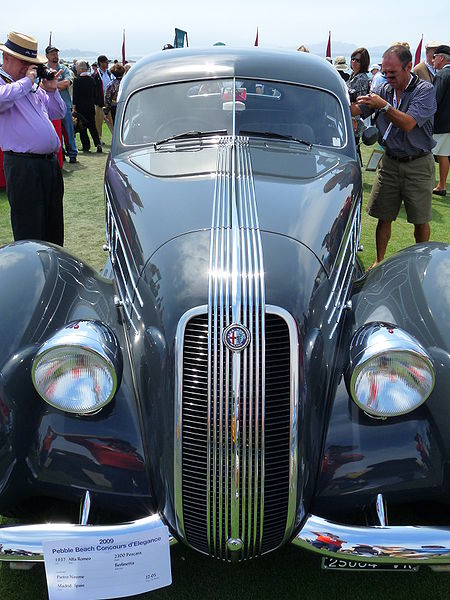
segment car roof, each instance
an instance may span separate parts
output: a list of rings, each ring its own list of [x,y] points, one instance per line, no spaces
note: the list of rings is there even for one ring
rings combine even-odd
[[[299,83],[330,90],[342,98],[345,96],[345,87],[339,74],[325,59],[311,54],[292,50],[268,50],[257,47],[246,48],[212,47],[213,48],[193,49],[186,48],[165,50],[148,56],[140,60],[122,81],[121,100],[138,89],[153,85],[210,78],[229,78],[236,77]]]

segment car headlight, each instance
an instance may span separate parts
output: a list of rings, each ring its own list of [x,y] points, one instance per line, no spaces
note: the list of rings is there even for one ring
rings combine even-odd
[[[416,339],[398,327],[387,323],[374,322],[365,325],[357,331],[353,337],[350,348],[350,366],[347,376],[347,385],[352,399],[364,412],[377,417],[390,417],[409,413],[423,403],[429,396],[434,386],[435,377],[433,364],[428,354]]]
[[[118,342],[113,332],[100,322],[79,320],[70,323],[58,331],[48,340],[39,349],[33,362],[32,371],[33,384],[40,395],[47,403],[66,412],[84,414],[95,412],[104,406],[113,398],[120,380],[122,369],[122,357]]]

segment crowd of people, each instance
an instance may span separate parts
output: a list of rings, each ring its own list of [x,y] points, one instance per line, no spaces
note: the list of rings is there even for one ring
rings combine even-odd
[[[85,60],[75,60],[69,67],[60,61],[58,48],[51,45],[46,48],[45,56],[38,54],[37,42],[33,37],[12,31],[0,48],[3,52],[3,63],[0,69],[0,148],[4,154],[4,169],[14,240],[35,239],[53,242],[62,246],[64,239],[63,216],[63,181],[56,155],[61,148],[70,163],[77,163],[76,133],[80,135],[81,151],[90,152],[91,142],[98,153],[102,152],[102,131],[104,122],[113,131],[120,83],[131,65],[116,62],[109,68],[109,59],[102,54],[91,67]],[[391,233],[391,226],[404,202],[408,221],[413,224],[416,243],[429,240],[432,194],[445,197],[450,155],[450,46],[437,42],[427,43],[425,60],[412,69],[412,56],[407,42],[396,42],[384,52],[381,64],[371,64],[368,49],[359,46],[351,55],[349,67],[344,56],[336,56],[334,66],[348,86],[356,142],[358,146],[365,119],[370,117],[378,129],[380,143],[384,150],[367,208],[369,214],[377,219],[376,239],[377,255],[375,264],[383,260]],[[435,187],[435,159],[439,165],[439,181]],[[309,52],[304,45],[297,50]],[[57,133],[60,122],[62,137]]]

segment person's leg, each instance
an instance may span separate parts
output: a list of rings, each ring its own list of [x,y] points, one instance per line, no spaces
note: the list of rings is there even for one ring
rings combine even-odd
[[[438,163],[439,167],[439,182],[435,189],[436,190],[441,190],[446,191],[446,184],[449,171],[449,158],[446,156],[437,156]]]
[[[414,235],[416,243],[425,242],[429,241],[430,237],[430,227],[429,223],[426,223],[422,224],[415,224],[414,227]]]
[[[82,147],[83,151],[89,151],[90,149],[90,142],[89,137],[87,132],[87,128],[83,125],[83,126],[80,130],[80,140],[82,144]]]
[[[402,202],[401,187],[401,180],[399,166],[397,162],[384,155],[381,161],[368,203],[366,210],[370,216],[377,218],[376,239],[376,259],[370,268],[375,266],[384,259],[386,251],[391,235],[391,227],[392,223],[397,217]]]
[[[64,128],[66,132],[67,136],[66,148],[68,152],[69,158],[76,159],[77,155],[77,149],[75,141],[75,136],[74,131],[72,114],[71,109],[67,108],[66,114],[62,122]]]
[[[62,174],[57,161],[47,160],[45,166],[44,184],[46,203],[46,229],[45,240],[49,242],[63,246],[64,240],[63,198],[64,192],[64,186]]]
[[[102,129],[104,118],[103,108],[96,105],[95,106],[95,123],[100,141],[101,144],[102,133]]]
[[[374,266],[383,260],[385,256],[386,251],[391,235],[391,228],[392,222],[379,220],[377,225],[376,232],[376,249],[377,257],[375,263],[371,266]]]
[[[101,151],[101,139],[98,133],[96,125],[95,116],[93,112],[89,117],[88,120],[88,128],[92,138],[94,145],[97,149],[97,151]]]
[[[40,168],[44,159],[38,159],[9,155],[5,153],[4,158],[4,170],[6,182],[6,189],[11,212],[11,225],[15,241],[28,239],[45,240],[45,205],[42,193]]]

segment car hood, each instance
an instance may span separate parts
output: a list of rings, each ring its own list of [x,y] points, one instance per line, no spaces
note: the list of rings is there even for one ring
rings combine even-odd
[[[132,151],[109,160],[106,177],[106,189],[115,213],[120,221],[127,246],[132,249],[134,261],[139,274],[155,251],[170,240],[190,232],[211,229],[218,185],[227,185],[232,195],[242,182],[231,158],[225,158],[222,144],[203,144],[189,142],[184,144],[169,144],[158,150],[146,148]],[[284,142],[260,140],[249,144],[247,153],[250,175],[244,184],[253,187],[256,203],[256,212],[260,230],[287,236],[308,247],[317,257],[328,274],[334,263],[350,213],[361,192],[360,170],[355,161],[340,153]]]

